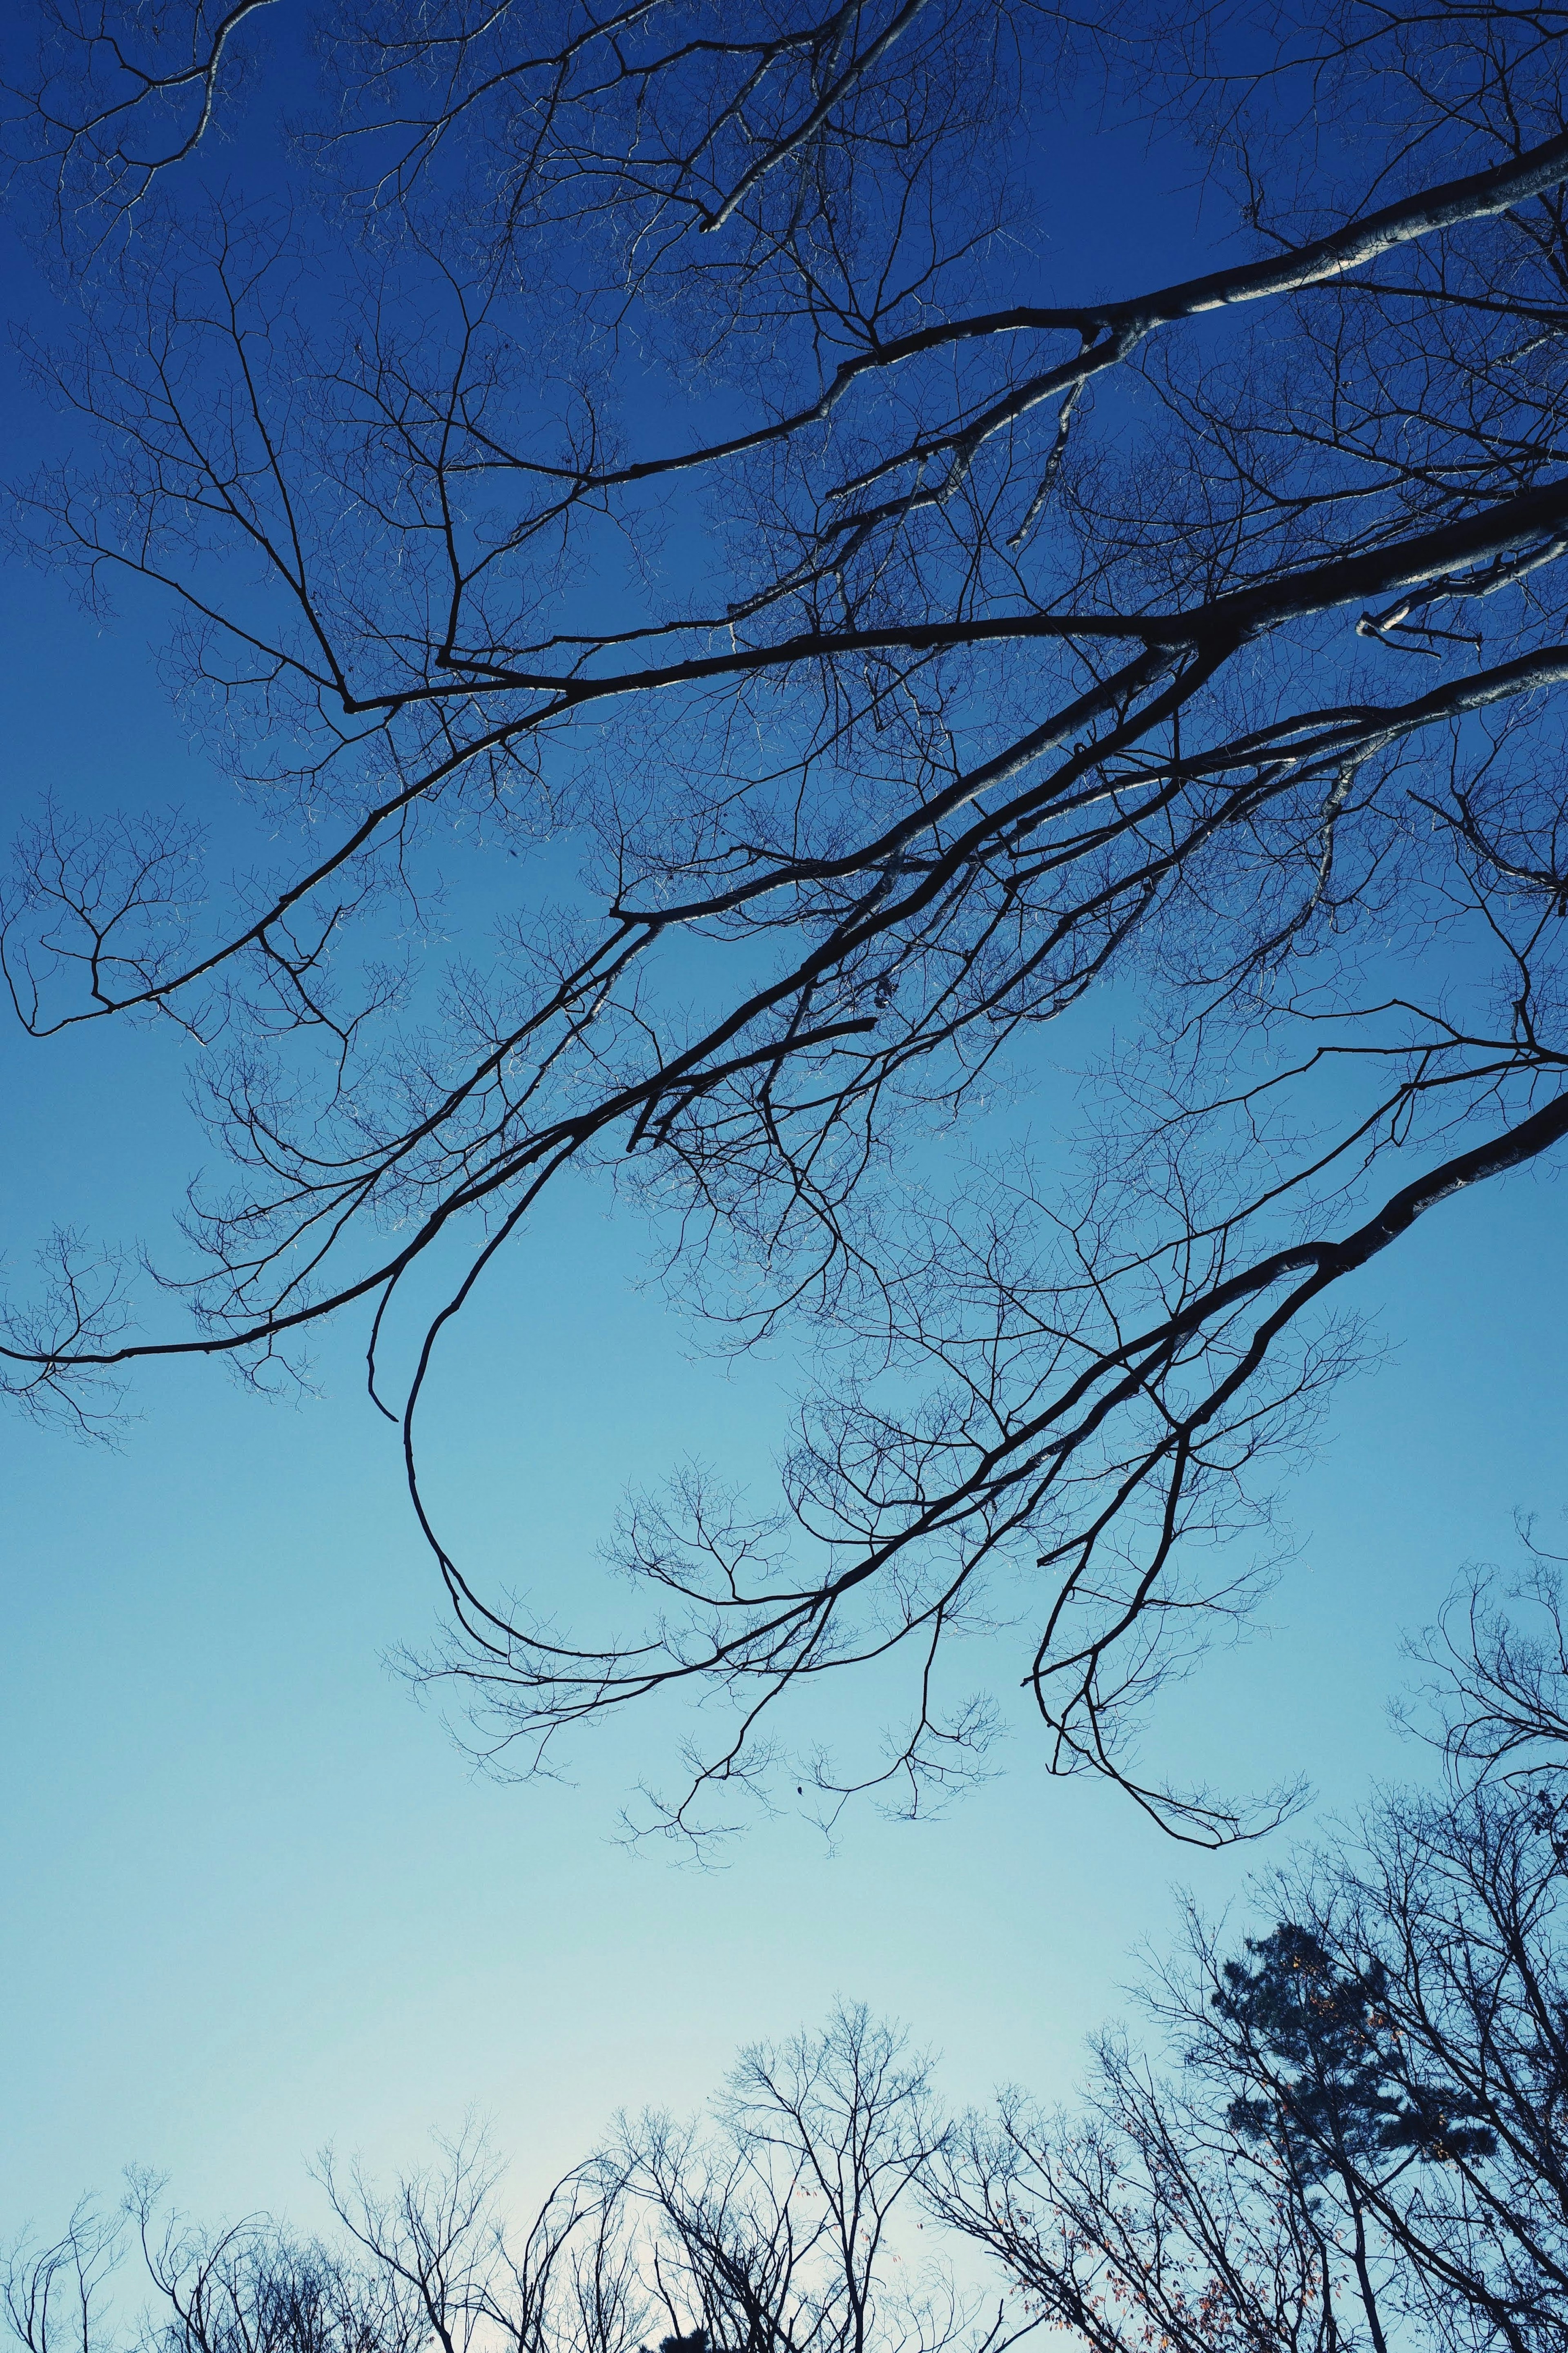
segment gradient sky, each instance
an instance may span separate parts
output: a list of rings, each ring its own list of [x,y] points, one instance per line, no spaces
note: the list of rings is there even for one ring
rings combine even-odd
[[[478,1777],[382,1660],[435,1626],[434,1577],[402,1499],[394,1437],[357,1388],[358,1330],[345,1325],[321,1349],[320,1398],[268,1405],[203,1365],[145,1373],[117,1451],[13,1418],[0,1421],[5,1803],[0,1824],[0,2231],[58,2225],[82,2189],[112,2190],[128,2162],[167,2170],[179,2200],[205,2218],[268,2207],[313,2220],[307,2160],[327,2140],[387,2170],[477,2110],[515,2158],[520,2196],[583,2153],[616,2106],[699,2102],[742,2041],[817,2019],[837,1994],[866,2000],[941,2049],[949,2094],[978,2098],[999,2078],[1067,2090],[1085,2031],[1121,2005],[1134,1944],[1165,1935],[1179,1882],[1216,1908],[1284,1846],[1213,1860],[1174,1849],[1105,1789],[1048,1782],[1026,1734],[1005,1749],[1003,1776],[932,1826],[852,1818],[834,1852],[795,1821],[760,1825],[714,1873],[615,1842],[615,1818],[654,1728],[632,1720],[580,1746],[576,1783],[505,1788]],[[1403,1631],[1428,1618],[1468,1560],[1510,1560],[1515,1507],[1555,1518],[1568,1495],[1563,1434],[1568,1293],[1560,1191],[1529,1176],[1441,1210],[1359,1283],[1393,1354],[1339,1397],[1324,1451],[1288,1493],[1301,1551],[1268,1613],[1272,1629],[1163,1703],[1155,1737],[1184,1772],[1245,1788],[1305,1771],[1326,1808],[1352,1806],[1372,1778],[1415,1764],[1385,1723]],[[514,1563],[542,1595],[568,1597],[622,1489],[689,1451],[744,1471],[779,1433],[789,1366],[706,1362],[641,1271],[638,1232],[583,1188],[562,1196],[485,1295],[436,1394],[425,1435],[430,1489],[479,1557]],[[201,1150],[168,1040],[102,1030],[41,1046],[0,1030],[5,1247],[20,1288],[30,1239],[56,1221],[154,1240]],[[220,795],[166,702],[140,617],[104,630],[54,580],[13,569],[0,596],[5,801],[130,807]],[[1094,280],[1146,250],[1132,198],[1084,245]],[[13,445],[36,424],[13,385]]]

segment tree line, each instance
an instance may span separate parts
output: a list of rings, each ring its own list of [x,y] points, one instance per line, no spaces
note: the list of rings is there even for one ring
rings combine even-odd
[[[985,2112],[944,2114],[929,2058],[861,2007],[844,2007],[822,2029],[744,2052],[707,2118],[626,2117],[523,2223],[509,2210],[483,2138],[470,2133],[390,2189],[327,2158],[319,2168],[338,2234],[307,2241],[266,2217],[205,2230],[169,2213],[158,2182],[137,2178],[122,2211],[83,2207],[57,2242],[18,2245],[5,2273],[5,2306],[19,2352],[261,2353],[993,2353],[1064,2331],[1096,2353],[1215,2353],[1558,2352],[1568,2341],[1568,1628],[1550,1565],[1542,1562],[1511,1614],[1478,1584],[1427,1641],[1420,1719],[1437,1769],[1389,1791],[1258,1892],[1276,1922],[1249,1938],[1192,1918],[1187,1942],[1148,1981],[1142,2028],[1099,2036],[1079,2097],[1054,2112],[1011,2090]],[[151,2302],[140,2324],[105,2304],[110,2271],[129,2235]]]

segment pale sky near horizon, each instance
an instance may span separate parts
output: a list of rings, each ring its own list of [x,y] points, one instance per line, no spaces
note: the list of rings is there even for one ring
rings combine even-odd
[[[1215,1860],[1175,1849],[1104,1788],[1048,1781],[1025,1732],[1008,1744],[999,1778],[931,1826],[853,1817],[834,1852],[795,1821],[760,1822],[711,1873],[615,1841],[616,1810],[644,1767],[635,1719],[580,1746],[575,1785],[499,1786],[476,1774],[382,1661],[434,1627],[436,1582],[401,1493],[395,1439],[358,1388],[359,1329],[346,1326],[321,1349],[320,1398],[269,1405],[202,1364],[143,1372],[118,1451],[0,1417],[5,1802],[0,1826],[0,2232],[58,2227],[82,2189],[111,2192],[128,2163],[166,2170],[179,2201],[204,2219],[266,2208],[316,2220],[306,2164],[327,2140],[387,2171],[478,2112],[515,2159],[521,2198],[584,2151],[616,2106],[698,2105],[742,2042],[816,2021],[837,1995],[866,2000],[943,2052],[943,2087],[963,2101],[1012,2078],[1054,2096],[1070,2086],[1084,2033],[1122,2006],[1135,1944],[1169,1932],[1178,1883],[1216,1908],[1283,1856],[1286,1841]],[[1242,1788],[1305,1771],[1328,1808],[1353,1806],[1373,1778],[1414,1765],[1385,1723],[1404,1631],[1429,1617],[1468,1560],[1513,1561],[1510,1514],[1563,1507],[1568,1277],[1561,1190],[1530,1176],[1446,1207],[1360,1282],[1392,1357],[1340,1396],[1322,1454],[1286,1493],[1300,1548],[1250,1646],[1214,1660],[1162,1707],[1153,1736],[1184,1770]],[[759,1463],[780,1430],[788,1366],[705,1361],[656,1290],[641,1289],[638,1233],[584,1191],[563,1197],[487,1293],[436,1397],[426,1436],[430,1478],[481,1556],[520,1563],[548,1595],[568,1596],[622,1489],[684,1453]],[[60,1219],[127,1236],[158,1230],[196,1152],[175,1061],[163,1039],[94,1032],[43,1046],[0,1027],[6,1264],[24,1274],[29,1239]],[[13,569],[0,595],[5,800],[137,806],[214,790],[168,707],[138,625],[101,631],[56,581]]]

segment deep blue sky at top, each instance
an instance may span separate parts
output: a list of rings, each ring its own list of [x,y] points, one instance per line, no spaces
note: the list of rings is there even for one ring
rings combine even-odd
[[[321,1345],[317,1398],[268,1406],[203,1365],[145,1373],[120,1449],[87,1449],[14,1418],[0,1424],[6,1793],[0,1859],[0,2236],[30,2218],[46,2227],[132,2160],[163,2168],[199,2212],[311,2209],[304,2161],[328,2138],[384,2168],[418,2157],[426,2132],[486,2113],[527,2187],[578,2155],[616,2105],[700,2101],[740,2041],[815,2019],[839,1992],[898,2015],[946,2053],[944,2082],[962,2099],[1005,2077],[1065,2090],[1083,2032],[1118,2007],[1133,1941],[1163,1935],[1179,1875],[1212,1905],[1236,1899],[1263,1856],[1188,1862],[1102,1789],[1049,1783],[1024,1737],[1010,1744],[999,1779],[927,1828],[853,1818],[834,1853],[795,1821],[760,1825],[714,1875],[613,1841],[616,1813],[657,1730],[631,1721],[581,1746],[575,1784],[505,1788],[479,1778],[381,1663],[388,1647],[428,1636],[434,1580],[400,1493],[394,1436],[363,1402],[354,1328]],[[1568,1494],[1562,1431],[1568,1321],[1561,1193],[1529,1180],[1443,1212],[1363,1285],[1394,1355],[1339,1399],[1328,1449],[1289,1493],[1301,1552],[1268,1613],[1271,1630],[1164,1704],[1158,1737],[1190,1774],[1243,1787],[1304,1770],[1334,1806],[1406,1761],[1383,1720],[1403,1630],[1427,1619],[1464,1561],[1507,1555],[1515,1507],[1555,1514]],[[692,1451],[742,1474],[764,1469],[790,1390],[787,1356],[725,1367],[703,1357],[643,1273],[641,1232],[585,1187],[557,1198],[484,1294],[436,1396],[425,1434],[430,1487],[474,1556],[505,1560],[568,1608],[621,1491]],[[68,807],[200,806],[224,838],[226,788],[192,749],[156,673],[156,613],[131,604],[112,627],[83,615],[63,581],[13,567],[0,586],[5,804],[17,817],[47,790]],[[24,1274],[30,1240],[57,1221],[155,1244],[203,1152],[171,1039],[100,1029],[38,1045],[0,1030],[6,1263]],[[1056,287],[1131,289],[1203,263],[1208,233],[1173,151],[1090,122],[1041,163]],[[6,445],[18,470],[58,433],[15,373],[5,385]],[[46,316],[49,297],[11,249],[17,309]],[[262,111],[294,68],[276,52],[254,94]]]

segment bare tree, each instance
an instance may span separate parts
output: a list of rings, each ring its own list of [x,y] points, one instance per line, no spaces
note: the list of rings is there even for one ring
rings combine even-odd
[[[497,2194],[498,2169],[473,2132],[445,2148],[437,2166],[403,2179],[389,2195],[326,2161],[321,2172],[343,2235],[342,2245],[301,2244],[265,2220],[207,2235],[159,2221],[157,2185],[134,2185],[129,2208],[155,2303],[141,2339],[153,2353],[1002,2353],[1031,2327],[957,2289],[938,2265],[917,2262],[911,2229],[903,2251],[896,2226],[948,2129],[933,2110],[927,2066],[896,2032],[847,2007],[819,2031],[743,2052],[709,2124],[680,2126],[661,2115],[623,2121],[611,2144],[559,2184],[520,2239],[507,2226]],[[97,2293],[118,2232],[84,2208],[58,2246],[16,2253],[7,2274],[6,2313],[25,2353],[63,2353],[62,2331],[89,2353],[110,2341]],[[68,2313],[57,2291],[71,2281]]]
[[[1378,2253],[1397,2277],[1394,2304],[1445,2342],[1506,2345],[1520,2353],[1568,2344],[1568,1960],[1563,1901],[1568,1882],[1568,1755],[1563,1745],[1563,1620],[1556,1589],[1538,1579],[1508,1610],[1479,1590],[1433,1641],[1427,1655],[1447,1660],[1434,1737],[1444,1772],[1437,1789],[1383,1792],[1352,1831],[1281,1876],[1277,1896],[1286,1922],[1238,1960],[1221,1960],[1212,1936],[1196,1935],[1197,1973],[1166,1978],[1160,2000],[1200,2081],[1227,2097],[1226,2122],[1252,2150],[1310,2181],[1361,2270]],[[1527,1712],[1535,1715],[1527,1754],[1521,1738]]]
[[[1046,2325],[1068,2331],[1099,2353],[1127,2353],[1162,2343],[1182,2353],[1324,2353],[1367,2341],[1379,2346],[1390,2284],[1384,2266],[1359,2280],[1330,2218],[1321,2213],[1310,2181],[1258,2152],[1121,2039],[1101,2040],[1083,2105],[1049,2116],[1016,2093],[1003,2098],[994,2116],[969,2119],[931,2192],[940,2215],[994,2255]]]
[[[1431,1649],[1447,1662],[1434,1736],[1446,1770],[1437,1789],[1384,1791],[1363,1818],[1279,1876],[1280,1925],[1226,1958],[1227,1939],[1194,1919],[1191,1947],[1156,1975],[1152,2009],[1173,2040],[1151,2053],[1120,2033],[1099,2040],[1085,2104],[1047,2117],[1016,2094],[949,2139],[933,2168],[931,2197],[942,2217],[991,2251],[1049,2319],[1110,2353],[1161,2342],[1191,2353],[1216,2348],[1510,2348],[1510,2353],[1556,2353],[1568,2340],[1568,1957],[1562,1899],[1568,1882],[1560,1608],[1552,1589],[1537,1584],[1521,1620],[1483,1595],[1452,1615]],[[1517,1731],[1528,1687],[1536,1721],[1528,1771],[1493,1735],[1502,1690]]]
[[[210,896],[191,829],[45,815],[24,840],[5,955],[16,1011],[34,1032],[158,1014],[180,1023],[233,1180],[195,1204],[192,1263],[161,1271],[198,1328],[147,1336],[115,1268],[63,1240],[4,1358],[24,1401],[90,1412],[92,1382],[149,1355],[227,1354],[262,1378],[322,1318],[363,1313],[375,1401],[400,1421],[410,1491],[453,1604],[452,1678],[493,1761],[531,1767],[563,1729],[674,1686],[727,1693],[734,1716],[659,1818],[695,1835],[769,1767],[775,1704],[826,1672],[904,1661],[908,1705],[882,1747],[788,1767],[828,1809],[869,1786],[915,1807],[973,1770],[992,1711],[952,1682],[965,1627],[1026,1616],[1019,1665],[1056,1770],[1107,1772],[1177,1836],[1215,1843],[1257,1825],[1237,1803],[1138,1773],[1128,1736],[1147,1693],[1247,1602],[1268,1562],[1260,1460],[1300,1432],[1353,1349],[1353,1277],[1447,1198],[1551,1155],[1568,1132],[1561,1013],[1563,426],[1563,29],[1551,13],[1320,7],[1259,38],[1255,14],[1108,18],[1097,60],[1025,0],[785,10],[651,5],[597,15],[559,8],[324,16],[327,86],[279,172],[337,191],[317,217],[243,202],[202,177],[226,42],[260,37],[272,14],[173,20],[56,23],[27,117],[48,225],[80,256],[81,334],[35,349],[39,373],[108,453],[32,484],[29,530],[96,596],[121,577],[173,601],[184,679],[268,822],[309,827],[298,863]],[[455,1556],[419,1493],[416,1416],[437,1350],[544,1188],[569,1169],[606,1171],[655,1211],[688,1297],[741,1345],[793,1317],[825,1346],[771,1510],[685,1475],[628,1512],[621,1551],[652,1607],[619,1641],[586,1643]],[[1026,216],[1029,162],[1106,65],[1185,120],[1240,204],[1244,248],[1197,278],[1101,300],[1049,282]],[[944,1194],[938,1139],[1102,981],[1122,989],[1140,1043],[1103,1070],[1079,1171],[958,1168]],[[471,846],[493,944],[420,976],[437,847]],[[388,1317],[460,1236],[468,1255],[393,1395]]]
[[[11,2251],[4,2273],[5,2311],[11,2336],[28,2353],[58,2353],[65,2345],[87,2349],[120,2339],[109,2284],[129,2233],[136,2244],[154,2305],[137,2332],[138,2341],[161,2353],[408,2353],[426,2341],[423,2313],[395,2274],[374,2274],[321,2244],[299,2242],[264,2218],[205,2234],[160,2210],[161,2183],[132,2175],[122,2211],[108,2214],[84,2202],[60,2241],[40,2250],[23,2242]]]

